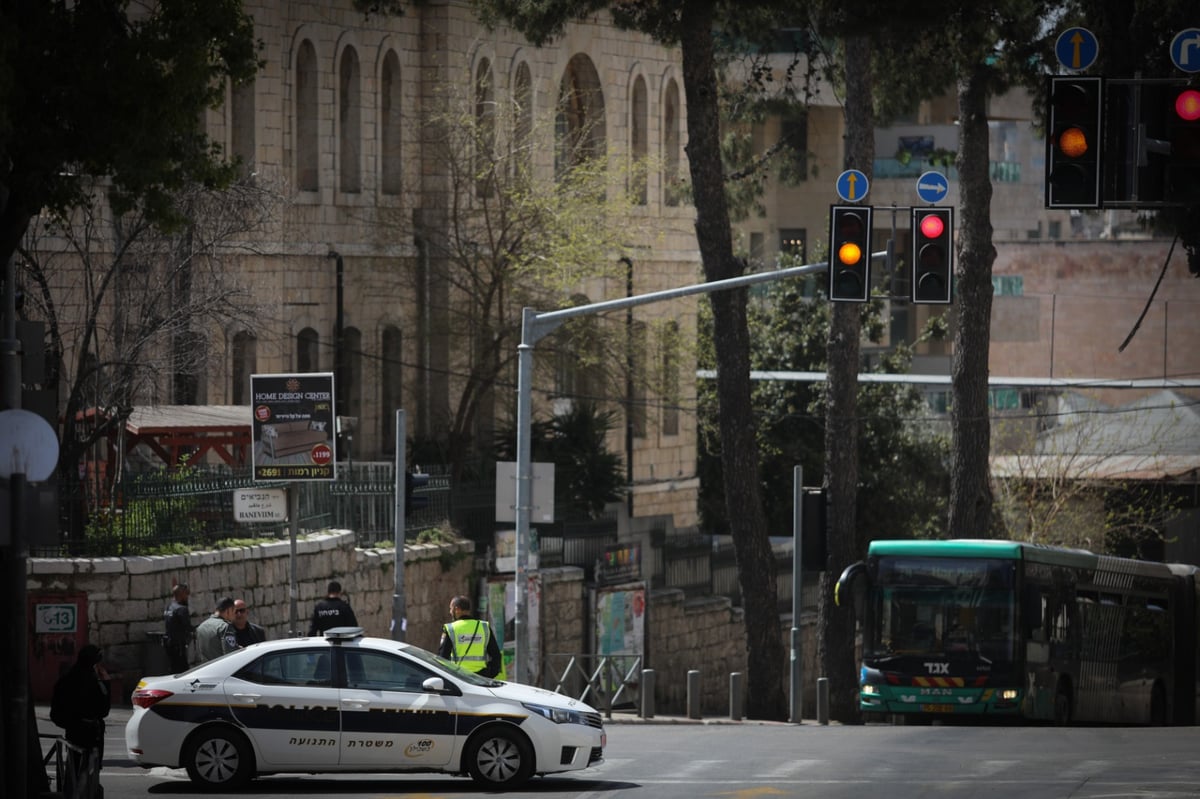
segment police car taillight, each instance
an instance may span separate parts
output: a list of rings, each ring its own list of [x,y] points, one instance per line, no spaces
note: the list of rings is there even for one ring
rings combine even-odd
[[[173,695],[173,692],[159,689],[139,688],[132,693],[131,700],[134,706],[145,708],[149,708],[160,701]]]

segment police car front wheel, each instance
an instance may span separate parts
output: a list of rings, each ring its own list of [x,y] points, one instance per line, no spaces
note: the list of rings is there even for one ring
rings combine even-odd
[[[534,765],[533,749],[521,733],[503,726],[494,726],[484,730],[471,741],[466,752],[466,768],[471,777],[476,781],[494,788],[513,788],[526,782],[532,776]]]

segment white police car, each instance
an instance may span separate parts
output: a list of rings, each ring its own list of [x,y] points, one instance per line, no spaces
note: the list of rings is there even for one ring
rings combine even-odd
[[[385,639],[363,637],[361,627],[328,630],[323,638],[295,638],[267,642],[234,651],[178,675],[143,678],[132,694],[133,714],[126,727],[126,744],[134,760],[143,766],[184,767],[192,781],[208,789],[235,789],[256,775],[291,772],[438,772],[469,775],[490,788],[514,789],[533,775],[578,770],[601,763],[606,738],[600,713],[582,702],[543,689],[479,677],[420,648]]]

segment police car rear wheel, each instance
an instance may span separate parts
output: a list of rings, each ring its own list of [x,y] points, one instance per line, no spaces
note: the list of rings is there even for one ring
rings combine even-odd
[[[473,779],[488,786],[510,788],[524,783],[530,778],[534,766],[532,749],[521,733],[500,726],[487,729],[472,741],[466,753],[466,768]]]
[[[254,768],[251,749],[244,736],[230,727],[211,727],[199,731],[187,744],[184,760],[184,764],[190,779],[199,786],[211,790],[232,790],[245,785],[253,775]]]

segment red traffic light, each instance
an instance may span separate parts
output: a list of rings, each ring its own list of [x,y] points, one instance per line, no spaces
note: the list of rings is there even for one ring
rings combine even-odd
[[[1176,114],[1183,120],[1189,122],[1200,120],[1200,91],[1193,89],[1186,89],[1177,96],[1174,105]]]
[[[945,225],[941,217],[936,215],[929,215],[922,218],[919,225],[921,233],[928,238],[936,238],[941,236],[944,230]]]

